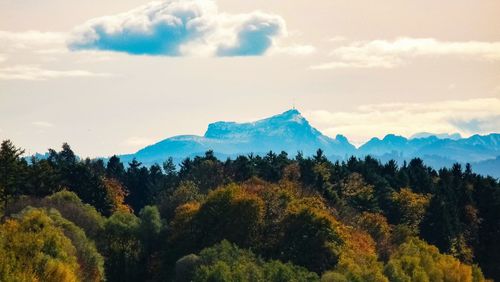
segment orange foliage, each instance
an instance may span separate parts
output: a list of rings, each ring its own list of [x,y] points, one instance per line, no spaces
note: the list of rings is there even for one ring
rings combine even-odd
[[[132,210],[129,206],[124,203],[125,198],[128,194],[126,190],[123,187],[120,182],[115,179],[111,178],[103,178],[103,182],[106,188],[107,195],[112,203],[112,212],[118,212],[116,211],[125,212],[132,212]]]

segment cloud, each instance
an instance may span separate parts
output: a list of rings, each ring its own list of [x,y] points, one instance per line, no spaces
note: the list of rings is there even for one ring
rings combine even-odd
[[[43,128],[49,128],[54,127],[54,124],[51,123],[46,121],[35,121],[31,123],[33,124],[32,125]]]
[[[241,18],[241,23],[237,23],[238,26],[235,40],[230,44],[226,45],[223,40],[218,44],[217,51],[217,56],[238,56],[259,55],[264,53],[273,43],[273,38],[284,33],[285,25],[284,21],[281,17],[260,13],[254,13],[253,15],[245,16]],[[247,20],[242,18],[247,17]]]
[[[16,66],[0,68],[0,80],[36,80],[41,81],[54,78],[75,77],[108,77],[114,75],[107,73],[97,73],[84,70],[55,70],[45,69],[35,65],[16,65]]]
[[[66,55],[70,53],[67,47],[67,42],[70,37],[70,33],[58,32],[42,32],[34,30],[19,32],[0,30],[0,62],[5,61],[8,56],[17,53],[26,56],[27,54],[34,55],[38,57],[47,57],[47,55]],[[87,60],[100,61],[105,57],[108,61],[110,58],[111,52],[101,52],[90,50],[83,52]]]
[[[281,36],[287,35],[285,21],[278,15],[259,12],[254,12],[243,14],[236,14],[220,13],[215,2],[210,0],[171,0],[153,2],[124,13],[92,19],[75,29],[68,43],[69,48],[73,50],[84,50],[89,49],[117,51],[137,55],[152,55],[175,56],[191,55],[210,56],[246,56],[261,55],[276,45],[275,40]]]
[[[306,112],[305,116],[316,126],[329,135],[344,134],[356,144],[360,144],[375,136],[382,137],[387,134],[391,133],[409,136],[419,132],[448,133],[458,132],[464,136],[468,136],[472,134],[485,134],[493,132],[500,132],[500,98],[480,98],[465,100],[454,100],[425,103],[395,103],[362,105],[349,112],[332,112],[324,110]]]
[[[330,54],[334,61],[310,67],[314,69],[366,68],[394,68],[403,64],[412,58],[423,57],[456,56],[471,59],[480,59],[488,61],[500,61],[500,42],[489,42],[473,41],[459,42],[441,41],[431,38],[400,38],[393,41],[381,40],[353,42],[347,45],[340,46],[333,50]]]
[[[80,69],[80,65],[74,69],[57,70],[43,65],[49,62],[62,61],[70,63],[79,63],[83,61],[97,61],[110,55],[103,52],[87,51],[80,56],[74,56],[68,50],[66,46],[66,41],[68,37],[68,33],[58,32],[43,32],[31,30],[22,32],[0,31],[0,80],[44,80],[68,77],[107,77],[115,75],[107,73],[99,73]]]

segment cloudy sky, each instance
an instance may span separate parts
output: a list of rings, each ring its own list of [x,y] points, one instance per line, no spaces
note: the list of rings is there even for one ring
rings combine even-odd
[[[345,0],[258,0],[250,1],[228,0],[177,0],[153,2],[142,0],[1,0],[0,5],[0,139],[10,139],[30,153],[43,152],[67,142],[82,156],[99,156],[130,152],[167,137],[180,134],[203,134],[209,122],[221,120],[249,121],[279,113],[295,105],[312,124],[328,135],[344,134],[356,145],[374,136],[382,137],[389,132],[409,136],[417,132],[450,133],[458,132],[464,136],[500,131],[500,0],[421,0],[417,1],[397,0],[371,1]]]

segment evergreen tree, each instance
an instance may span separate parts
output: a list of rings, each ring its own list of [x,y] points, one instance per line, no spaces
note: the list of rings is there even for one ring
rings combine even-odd
[[[0,205],[4,205],[11,199],[22,194],[26,190],[27,172],[27,164],[25,160],[21,158],[21,157],[24,152],[23,150],[15,147],[10,140],[6,140],[1,143],[0,150]]]
[[[108,160],[106,168],[106,176],[110,178],[113,178],[123,183],[125,174],[125,169],[123,164],[120,160],[120,158],[115,155],[114,155]]]

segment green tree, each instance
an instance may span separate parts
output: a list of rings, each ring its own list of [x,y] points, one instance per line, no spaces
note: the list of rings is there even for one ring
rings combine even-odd
[[[11,199],[22,194],[25,190],[25,186],[28,170],[26,161],[20,157],[24,154],[24,150],[15,147],[10,140],[4,140],[0,146],[0,204],[4,205]],[[1,211],[2,206],[0,206]]]
[[[255,256],[251,251],[238,248],[237,246],[226,241],[224,241],[209,248],[202,250],[198,256],[190,255],[179,260],[176,269],[176,281],[253,281],[268,281],[272,282],[291,281],[318,281],[319,279],[317,275],[302,268],[289,263],[283,263],[279,261],[265,261]]]
[[[157,267],[160,242],[160,233],[162,229],[162,224],[159,212],[157,206],[146,206],[139,212],[140,223],[138,229],[138,235],[141,245],[140,263],[143,267],[144,274],[143,279],[146,280],[151,280],[158,271]]]
[[[138,234],[140,220],[134,214],[121,212],[114,213],[105,223],[103,234],[98,242],[99,248],[106,259],[105,267],[107,280],[111,282],[116,281],[139,281],[143,270],[139,268],[139,263],[141,247]]]
[[[232,162],[229,158],[225,165],[225,173],[229,175],[234,181],[238,182],[242,182],[247,180],[256,175],[256,171],[255,164],[249,157],[245,156],[238,156]]]
[[[109,198],[108,190],[103,180],[104,167],[101,163],[88,160],[80,161],[78,159],[67,143],[64,143],[60,152],[50,149],[49,150],[48,162],[53,167],[56,172],[60,189],[65,188],[76,193],[83,202],[93,205],[97,210],[108,217],[112,212],[113,207],[112,199]]]
[[[27,183],[28,187],[25,193],[31,195],[38,197],[44,197],[62,190],[62,188],[59,184],[59,179],[56,170],[50,164],[47,160],[43,159],[40,160],[32,156],[28,172],[28,178]]]
[[[223,163],[216,158],[213,151],[208,150],[203,157],[197,156],[192,160],[187,159],[182,162],[179,174],[181,181],[191,181],[195,183],[203,193],[205,193],[220,186],[224,183],[224,168]]]
[[[77,262],[78,260],[80,275],[83,281],[89,281],[99,282],[105,280],[104,267],[104,260],[100,253],[97,250],[93,241],[88,238],[83,230],[70,221],[61,216],[61,215],[56,209],[48,209],[46,212],[56,226],[63,229],[65,236],[69,238],[76,250]],[[30,211],[29,207],[28,210],[22,213],[26,213]]]
[[[345,198],[349,204],[349,206],[354,208],[360,211],[377,211],[377,204],[376,199],[374,193],[374,186],[366,183],[364,180],[362,175],[358,173],[352,173],[343,181],[340,187],[341,197]]]
[[[46,197],[42,199],[30,197],[23,197],[8,205],[6,211],[6,216],[11,216],[20,212],[29,206],[33,207],[42,208],[49,210],[54,209],[58,211],[64,218],[76,224],[79,228],[83,229],[86,235],[94,240],[96,240],[100,234],[102,232],[105,220],[103,216],[91,205],[83,203],[74,192],[64,190]]]
[[[337,227],[338,223],[328,212],[320,210],[310,206],[300,205],[297,207],[293,207],[283,221],[281,236],[276,251],[277,257],[284,261],[290,261],[295,264],[305,267],[317,273],[321,273],[337,264],[340,247],[343,241]]]
[[[125,182],[125,186],[129,192],[126,198],[126,203],[132,208],[135,213],[137,213],[147,204],[148,196],[147,185],[149,173],[147,168],[143,166],[141,162],[134,159],[129,164],[126,174]]]
[[[206,200],[201,206],[194,219],[197,230],[198,228],[200,246],[205,247],[226,239],[239,245],[247,247],[257,240],[257,236],[261,227],[263,218],[263,201],[258,197],[248,193],[238,186],[230,186],[213,191],[209,194]]]
[[[169,220],[173,218],[176,208],[186,203],[195,201],[197,202],[201,201],[204,197],[194,182],[190,181],[182,181],[177,188],[178,189],[165,191],[163,192],[159,201],[159,205],[160,211],[163,217]]]
[[[195,274],[196,268],[200,265],[201,261],[200,257],[199,256],[194,254],[190,254],[183,257],[178,260],[175,265],[175,281],[178,282],[191,282]]]
[[[120,160],[120,158],[115,155],[114,155],[108,160],[106,168],[106,176],[110,178],[113,178],[123,183],[125,175],[126,172],[123,164]]]

